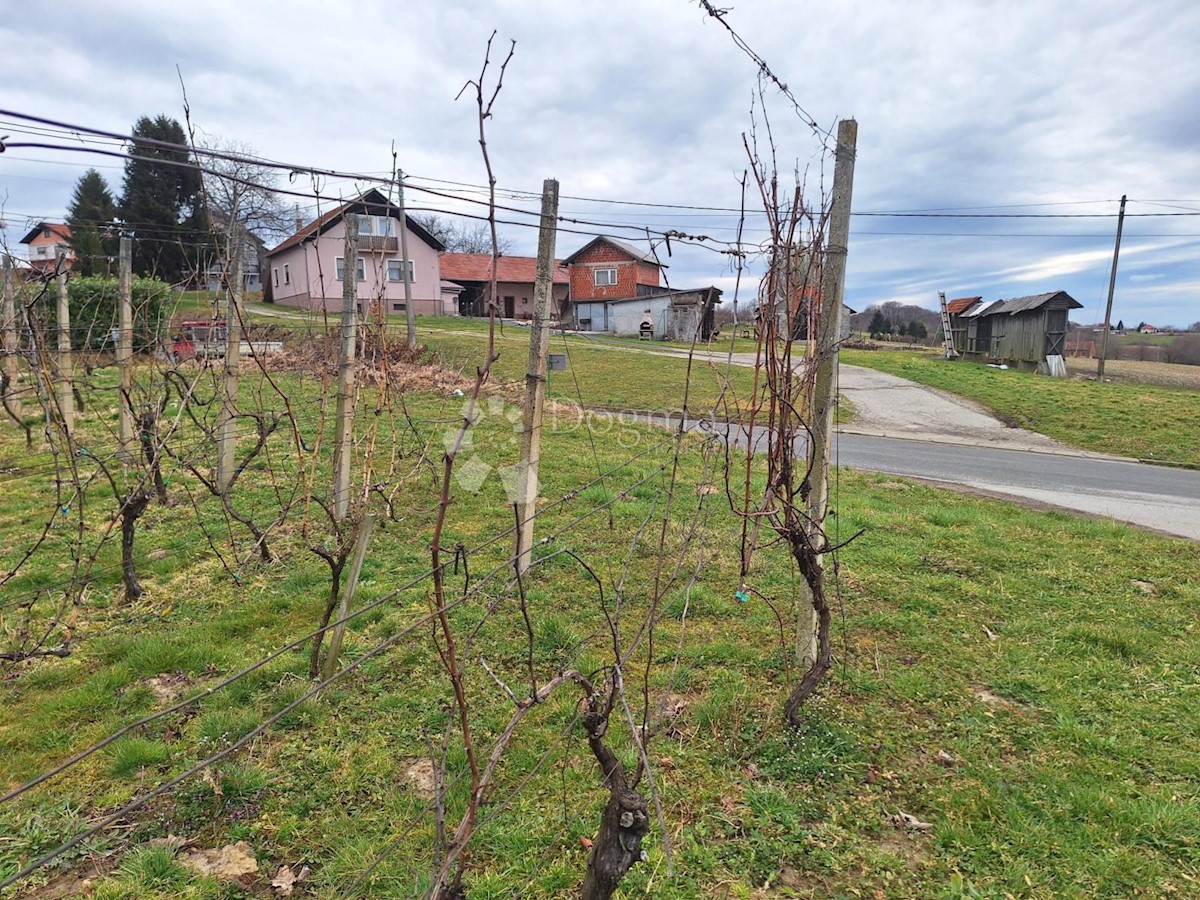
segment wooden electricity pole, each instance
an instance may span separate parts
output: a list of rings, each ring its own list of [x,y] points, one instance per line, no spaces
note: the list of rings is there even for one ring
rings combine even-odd
[[[56,393],[59,412],[64,431],[69,436],[73,435],[74,425],[73,360],[71,344],[68,283],[64,249],[60,246],[56,250],[57,320]]]
[[[819,326],[819,343],[814,381],[811,424],[808,515],[809,537],[815,542],[821,542],[828,503],[828,484],[836,401],[835,376],[838,364],[838,349],[841,338],[844,289],[857,135],[857,121],[850,119],[839,122],[832,195],[827,232],[827,242],[821,273],[821,312]],[[801,604],[802,618],[798,632],[798,648],[803,664],[810,665],[816,658],[817,623],[815,610],[809,604]]]
[[[1105,364],[1110,328],[1112,305],[1114,296],[1119,254],[1127,196],[1122,194],[1119,210],[1115,244],[1108,291],[1106,307],[1097,373],[1098,379],[1102,381],[1105,373]]]
[[[12,258],[4,251],[3,262],[3,306],[0,312],[0,326],[2,330],[3,374],[6,385],[5,392],[13,395],[7,402],[8,410],[19,420],[22,415],[22,408],[18,390],[19,368],[19,341],[14,298],[14,289],[12,267]]]
[[[130,464],[136,459],[134,448],[134,427],[132,403],[133,335],[131,258],[132,244],[130,237],[121,237],[119,243],[118,276],[118,331],[116,353],[120,382],[119,411],[119,453],[123,463]]]
[[[526,391],[521,442],[521,455],[518,469],[517,528],[514,553],[518,573],[523,574],[530,568],[535,524],[541,439],[546,382],[550,316],[553,287],[553,273],[559,194],[559,185],[556,179],[545,179],[543,187],[533,314],[526,378]]]
[[[415,313],[413,306],[410,268],[411,264],[408,254],[407,233],[407,219],[405,209],[404,184],[404,175],[401,171],[398,176],[398,202],[400,226],[401,272],[404,290],[407,334],[407,344],[410,349],[415,349],[417,345],[415,322]]]
[[[222,400],[218,421],[218,453],[217,486],[223,494],[233,479],[236,458],[237,401],[238,397],[241,339],[241,300],[243,273],[243,245],[241,230],[234,224],[229,234],[232,256],[225,315],[226,337],[224,351],[224,372]]]
[[[353,423],[355,408],[355,386],[357,269],[359,234],[357,216],[347,215],[345,219],[345,242],[343,272],[343,292],[341,316],[341,341],[336,401],[335,442],[333,461],[333,505],[335,518],[340,521],[345,518],[349,510]]]

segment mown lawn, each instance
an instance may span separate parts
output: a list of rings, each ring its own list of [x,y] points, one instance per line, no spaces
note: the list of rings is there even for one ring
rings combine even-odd
[[[1199,547],[1116,525],[951,494],[889,477],[837,473],[834,539],[866,531],[840,553],[835,595],[837,666],[796,731],[781,725],[780,704],[797,675],[775,611],[757,596],[738,602],[738,523],[722,494],[701,489],[715,480],[699,439],[686,440],[665,533],[669,553],[682,552],[686,577],[665,597],[653,649],[632,668],[650,673],[650,699],[677,711],[649,746],[667,833],[653,825],[646,862],[635,867],[621,890],[624,897],[1160,897],[1193,895],[1200,882],[1200,717],[1196,706]],[[420,628],[284,719],[209,776],[192,779],[67,858],[101,865],[94,897],[269,897],[269,880],[281,864],[312,869],[298,893],[338,898],[399,835],[360,896],[409,897],[428,878],[435,828],[429,805],[406,775],[446,730],[449,689],[426,628]],[[138,542],[147,596],[123,605],[111,553],[88,589],[71,657],[26,662],[0,681],[0,784],[9,789],[127,722],[205,687],[314,628],[329,576],[292,522],[272,540],[280,561],[223,568],[196,533],[196,511],[181,502],[149,511]],[[593,581],[563,549],[579,554],[605,583],[609,613],[618,580],[628,622],[643,615],[654,578],[673,455],[667,433],[619,423],[607,430],[557,427],[544,435],[542,558],[525,582],[535,639],[529,648],[511,580],[480,581],[509,551],[504,539],[471,554],[452,580],[483,586],[451,615],[473,661],[480,657],[519,691],[530,652],[540,680],[568,665],[592,672],[609,653],[604,611]],[[471,898],[568,896],[579,883],[605,794],[576,720],[577,696],[563,689],[527,718],[509,752],[474,843],[467,885]],[[0,811],[0,878],[107,812],[231,742],[301,695],[308,685],[302,647],[186,710],[141,729]],[[352,661],[425,614],[429,588],[393,589],[428,568],[432,479],[419,467],[372,542],[356,605],[389,599],[351,624],[345,653]],[[444,546],[474,546],[513,521],[496,471],[516,455],[507,406],[490,405],[467,452],[489,471],[476,493],[457,482]],[[245,839],[259,860],[259,876],[244,889],[191,875],[153,838],[183,836],[206,848]],[[29,476],[19,493],[4,483],[0,543],[7,564],[52,496],[48,476]],[[512,704],[476,665],[467,683],[480,741],[492,740],[508,720]],[[777,550],[758,555],[749,581],[789,622],[795,573]],[[412,448],[427,439],[436,451],[461,399],[411,393]],[[0,591],[7,628],[15,591],[59,582],[66,545],[58,540],[27,580]],[[267,513],[277,501],[262,466],[244,478],[243,510]],[[451,741],[447,816],[452,827],[463,807],[464,756]],[[27,457],[6,431],[0,457],[10,469]],[[627,764],[634,756],[623,725],[612,736]],[[223,517],[202,501],[202,520],[218,532]],[[699,538],[685,551],[681,536],[699,514]],[[179,501],[187,478],[176,472],[170,490]],[[633,718],[640,715],[641,692],[630,691]],[[930,827],[895,824],[902,812]]]
[[[549,353],[567,355],[568,370],[549,372],[547,397],[560,400],[582,402],[584,406],[662,412],[680,411],[688,378],[689,360],[651,354],[653,347],[643,342],[639,348],[632,342],[597,345],[588,339],[559,333],[551,335]],[[711,412],[722,396],[722,413],[733,416],[752,394],[754,370],[699,358],[692,362],[688,406],[692,415],[702,416]],[[486,321],[473,319],[418,320],[421,341],[432,349],[443,365],[472,375],[486,345]],[[496,345],[500,355],[492,370],[498,380],[523,390],[530,336],[529,329],[510,325],[496,331]],[[727,374],[730,388],[723,392]]]
[[[1153,461],[1200,466],[1200,391],[1146,385],[1101,383],[1070,379],[1053,379],[1013,370],[1001,370],[965,361],[947,361],[931,354],[890,351],[844,351],[842,362],[873,368],[974,400],[1013,425],[1034,430],[1081,448]]]

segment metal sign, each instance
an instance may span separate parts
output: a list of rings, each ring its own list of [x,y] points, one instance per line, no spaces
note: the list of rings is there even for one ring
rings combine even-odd
[[[567,371],[568,356],[565,354],[548,354],[547,367],[549,371]]]

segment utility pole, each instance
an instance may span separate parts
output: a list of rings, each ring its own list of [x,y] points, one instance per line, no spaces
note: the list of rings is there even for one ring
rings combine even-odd
[[[410,267],[411,263],[408,255],[407,232],[407,219],[405,209],[404,186],[404,176],[402,170],[398,175],[398,204],[400,219],[401,272],[404,290],[407,333],[407,344],[410,349],[415,349],[417,345],[415,322],[415,312],[413,308]]]
[[[343,294],[341,316],[341,341],[336,404],[336,431],[333,461],[333,505],[335,518],[340,521],[345,518],[349,510],[353,423],[355,408],[355,387],[357,268],[359,235],[357,216],[348,214],[345,218],[345,240],[343,274]]]
[[[12,392],[16,395],[7,401],[7,406],[14,416],[20,419],[22,415],[22,408],[18,390],[19,368],[19,342],[14,297],[14,289],[12,269],[12,258],[7,252],[3,252],[3,307],[0,313],[0,324],[2,330],[3,372],[6,393]]]
[[[131,260],[132,239],[124,236],[119,241],[118,278],[118,330],[116,352],[120,381],[119,410],[119,453],[123,463],[130,464],[135,460],[134,445],[134,430],[132,402],[133,334],[132,307]]]
[[[809,474],[808,527],[810,539],[821,542],[828,502],[828,483],[836,402],[835,378],[842,327],[843,302],[857,136],[857,121],[849,119],[839,121],[832,194],[826,250],[821,272],[821,313],[819,327],[819,344],[813,390],[811,434],[809,441],[810,465]],[[798,651],[804,665],[811,665],[816,659],[817,621],[811,603],[801,603],[802,617],[798,631]]]
[[[1111,313],[1117,273],[1119,250],[1121,241],[1127,196],[1121,195],[1115,244],[1108,291],[1100,354],[1097,373],[1099,380],[1103,381],[1105,370],[1105,363],[1110,329]]]
[[[546,384],[550,313],[553,287],[553,273],[559,194],[559,185],[556,179],[545,179],[543,187],[533,314],[526,378],[526,392],[521,441],[521,454],[518,469],[517,527],[514,553],[518,574],[524,574],[530,568],[535,524],[541,437]]]
[[[224,349],[224,372],[222,402],[218,420],[218,456],[217,485],[220,492],[225,493],[233,478],[236,456],[237,403],[239,380],[241,333],[241,300],[243,273],[242,255],[243,251],[241,229],[235,224],[230,228],[229,237],[232,253],[225,317],[226,338]]]
[[[73,359],[71,347],[68,283],[64,249],[60,245],[56,250],[57,311],[57,336],[56,389],[59,412],[65,434],[69,437],[73,436],[74,426]]]

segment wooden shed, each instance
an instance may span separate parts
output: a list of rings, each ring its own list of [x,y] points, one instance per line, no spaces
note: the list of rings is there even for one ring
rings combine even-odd
[[[1009,364],[1020,368],[1033,370],[1045,365],[1047,357],[1064,355],[1069,311],[1083,306],[1063,290],[999,301],[969,309],[962,316],[967,323],[966,356]]]
[[[974,309],[982,304],[982,296],[955,298],[947,302],[947,311],[951,325],[951,336],[955,350],[961,355],[966,352],[967,320],[962,316],[970,310]]]

